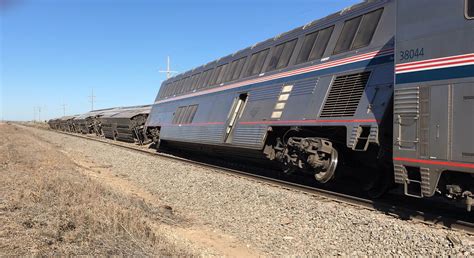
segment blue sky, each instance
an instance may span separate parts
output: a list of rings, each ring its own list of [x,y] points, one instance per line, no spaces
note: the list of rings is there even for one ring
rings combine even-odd
[[[35,106],[42,108],[41,119],[63,116],[62,103],[66,104],[66,115],[88,112],[91,107],[88,97],[93,89],[96,96],[95,108],[146,104],[152,103],[165,76],[157,71],[166,67],[166,56],[171,56],[172,69],[182,72],[249,46],[361,1],[359,0],[219,0],[186,1],[180,0],[10,0],[8,5],[0,5],[0,119],[11,120],[33,120]]]

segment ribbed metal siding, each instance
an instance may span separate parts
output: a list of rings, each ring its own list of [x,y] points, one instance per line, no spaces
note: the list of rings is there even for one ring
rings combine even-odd
[[[162,131],[162,139],[167,140],[172,140],[190,142],[213,143],[221,143],[223,138],[224,125],[208,125],[204,126],[182,126],[164,127]]]
[[[281,91],[282,85],[283,84],[274,84],[267,87],[257,89],[250,92],[248,101],[256,101],[268,99],[276,99],[279,95]]]
[[[321,113],[320,117],[324,117],[328,118],[335,117],[350,117],[354,115],[366,86],[370,76],[370,72],[364,72],[362,73],[352,74],[350,75],[338,76],[334,81],[331,87],[330,93],[326,100],[324,107]]]
[[[305,95],[312,94],[313,94],[317,84],[319,80],[319,78],[309,78],[311,79],[307,79],[298,81],[295,82],[294,87],[292,91],[291,96]]]
[[[419,89],[420,88],[416,87],[415,88],[411,88],[399,89],[395,90],[394,110],[394,114],[400,115],[411,114],[419,114]]]
[[[239,125],[235,130],[233,139],[232,143],[240,147],[253,148],[258,148],[262,146],[265,135],[267,130],[267,126],[253,125],[249,126],[243,125]]]

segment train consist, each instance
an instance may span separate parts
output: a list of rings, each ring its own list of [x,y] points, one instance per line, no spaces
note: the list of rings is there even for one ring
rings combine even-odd
[[[473,195],[474,153],[474,0],[377,0],[364,2],[173,77],[162,84],[146,124],[147,131],[158,144],[246,156],[262,154],[267,158],[280,163],[285,173],[304,172],[313,174],[316,180],[322,184],[332,182],[343,171],[350,171],[355,183],[363,185],[373,196],[382,193],[394,182],[402,187],[406,195],[422,198],[438,194],[457,200],[462,200],[470,207]]]
[[[157,147],[163,146],[216,153],[226,155],[269,159],[280,164],[284,173],[310,173],[320,184],[335,183],[340,176],[349,177],[374,197],[398,185],[406,195],[418,198],[442,196],[465,203],[469,210],[474,201],[474,0],[369,0],[366,1],[178,75],[163,82],[144,125],[144,117],[140,117],[140,134],[154,142]],[[115,138],[108,119],[117,115],[103,115],[101,134]],[[67,117],[50,125],[54,127],[72,119]],[[125,120],[132,121],[128,115]]]
[[[52,129],[75,133],[88,134],[93,134],[115,140],[119,140],[127,142],[136,142],[142,145],[147,138],[144,134],[144,125],[151,109],[151,105],[142,105],[144,106],[121,107],[97,110],[94,110],[84,114],[73,116],[65,116],[58,119],[53,119],[48,121],[49,125]]]

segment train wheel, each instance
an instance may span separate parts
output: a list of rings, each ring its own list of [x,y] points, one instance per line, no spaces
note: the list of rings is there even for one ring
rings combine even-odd
[[[331,154],[330,161],[329,159],[329,164],[325,170],[324,171],[320,171],[314,175],[315,179],[319,182],[322,183],[326,183],[333,178],[337,167],[338,161],[339,159],[337,150],[333,148]]]

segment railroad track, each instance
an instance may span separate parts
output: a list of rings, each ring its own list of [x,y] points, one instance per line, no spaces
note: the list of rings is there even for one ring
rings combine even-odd
[[[457,217],[446,214],[438,214],[434,212],[416,208],[417,204],[411,205],[413,207],[397,204],[397,200],[391,199],[387,199],[373,200],[354,196],[342,193],[314,187],[256,174],[221,166],[193,160],[158,152],[154,149],[145,148],[145,146],[139,146],[134,144],[119,142],[94,136],[77,134],[35,127],[35,128],[79,138],[99,142],[129,150],[136,151],[148,155],[185,162],[197,166],[213,169],[232,176],[236,176],[249,179],[256,182],[293,191],[297,191],[319,198],[333,201],[370,210],[381,212],[387,215],[428,225],[452,229],[474,235],[474,221],[461,220]]]

